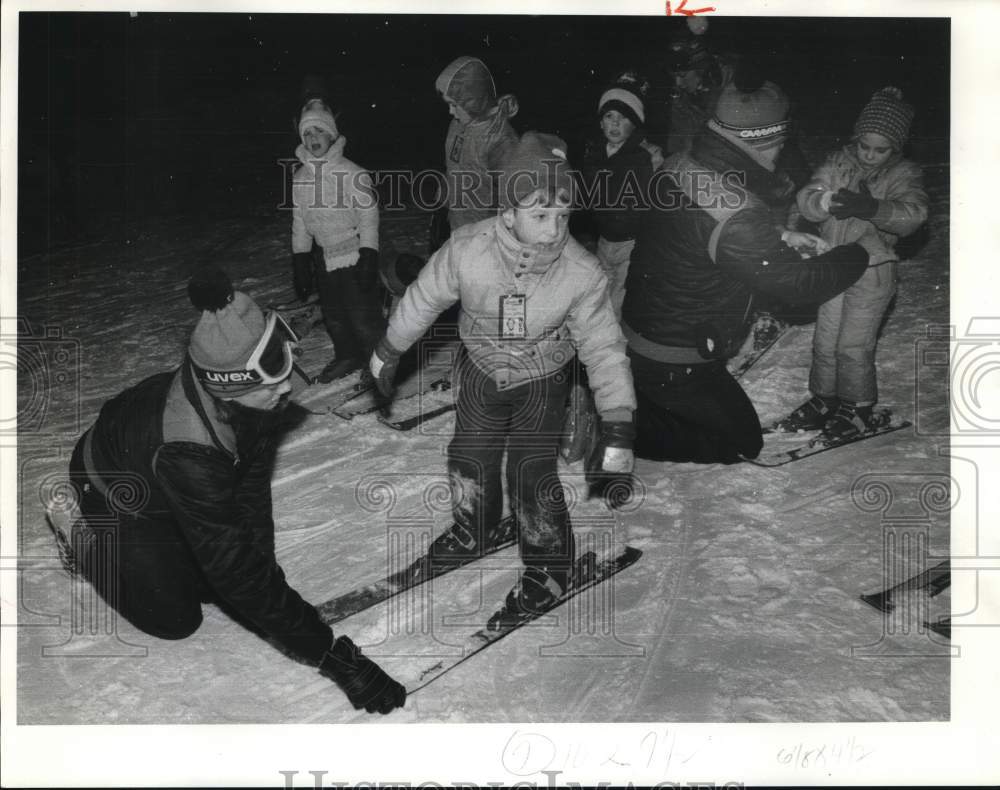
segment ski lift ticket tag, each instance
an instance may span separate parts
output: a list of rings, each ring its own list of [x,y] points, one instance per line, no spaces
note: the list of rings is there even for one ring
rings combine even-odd
[[[503,340],[526,339],[526,294],[507,294],[500,296],[500,336]]]

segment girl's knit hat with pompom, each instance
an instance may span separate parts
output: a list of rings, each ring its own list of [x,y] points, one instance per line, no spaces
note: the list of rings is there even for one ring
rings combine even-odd
[[[900,150],[908,140],[910,128],[914,115],[914,108],[903,100],[902,90],[889,86],[876,91],[868,103],[861,112],[854,126],[854,138],[866,133],[876,133],[886,138],[896,150]]]

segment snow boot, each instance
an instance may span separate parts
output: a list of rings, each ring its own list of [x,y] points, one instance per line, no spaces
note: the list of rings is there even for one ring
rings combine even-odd
[[[873,405],[860,406],[842,401],[831,418],[827,421],[819,437],[820,441],[841,441],[855,437],[878,426],[879,422],[873,414]]]
[[[828,397],[815,395],[784,418],[775,423],[773,427],[774,431],[790,432],[822,430],[833,417],[839,405],[839,399],[835,397]]]
[[[487,624],[487,629],[495,631],[513,627],[550,609],[558,603],[567,589],[569,582],[569,570],[565,568],[549,568],[537,566],[529,566],[522,574],[518,582],[508,594],[502,608],[491,616]]]
[[[362,369],[363,363],[358,359],[354,358],[342,359],[335,358],[329,362],[315,379],[320,383],[326,384],[345,377],[356,370]]]

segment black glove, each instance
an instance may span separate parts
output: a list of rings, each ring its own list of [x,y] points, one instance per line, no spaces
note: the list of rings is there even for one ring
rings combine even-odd
[[[867,185],[862,183],[858,192],[842,188],[832,197],[830,207],[830,214],[836,218],[841,220],[852,216],[864,220],[868,220],[875,216],[879,207],[879,201],[872,197]]]
[[[320,673],[334,681],[345,693],[356,710],[364,707],[366,712],[387,714],[397,707],[404,707],[407,692],[401,684],[394,680],[376,664],[362,654],[360,649],[347,636],[340,636],[326,653],[319,665]]]
[[[313,257],[311,252],[293,253],[292,263],[293,273],[293,285],[296,296],[301,301],[305,302],[314,291],[314,274]]]
[[[637,430],[632,422],[602,420],[598,441],[586,465],[586,478],[589,485],[590,496],[600,495],[604,498],[608,506],[614,509],[623,506],[631,500],[633,492],[631,471],[634,463],[633,449]],[[614,468],[606,469],[605,465],[610,461],[614,463]]]
[[[402,353],[391,346],[387,338],[383,336],[378,343],[370,359],[369,368],[375,380],[378,391],[386,400],[391,399],[394,391],[394,380]]]
[[[379,278],[379,254],[377,250],[367,247],[361,247],[359,251],[359,258],[355,270],[355,276],[359,289],[364,293],[371,292],[375,287]]]

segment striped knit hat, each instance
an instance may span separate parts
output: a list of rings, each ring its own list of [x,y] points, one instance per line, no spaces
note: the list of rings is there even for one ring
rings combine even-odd
[[[791,123],[789,115],[790,105],[788,98],[779,86],[769,81],[765,81],[754,91],[741,91],[731,84],[722,91],[715,108],[714,117],[707,122],[709,129],[741,146],[760,152],[766,151],[784,142],[789,134]]]
[[[910,128],[914,115],[914,108],[903,101],[902,91],[896,87],[888,86],[876,91],[868,103],[861,112],[854,126],[854,138],[866,133],[876,133],[886,138],[898,152],[908,140]]]
[[[643,97],[647,84],[639,77],[632,72],[624,72],[616,80],[601,96],[598,103],[598,116],[601,117],[610,110],[616,110],[626,117],[636,126],[641,126],[645,120]]]

